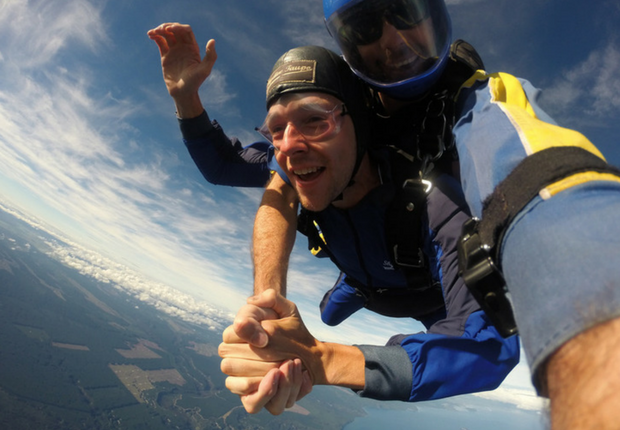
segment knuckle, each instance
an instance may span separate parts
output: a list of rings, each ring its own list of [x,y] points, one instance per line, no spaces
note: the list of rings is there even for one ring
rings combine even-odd
[[[220,367],[221,371],[225,374],[230,375],[233,373],[233,368],[234,368],[231,362],[231,360],[227,359],[223,359],[221,362]]]

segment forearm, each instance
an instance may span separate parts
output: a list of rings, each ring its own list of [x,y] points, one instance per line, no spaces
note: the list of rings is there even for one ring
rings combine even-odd
[[[620,317],[609,322],[597,326],[570,340],[552,356],[547,367],[548,389],[551,405],[551,424],[553,430],[566,429],[593,430],[616,428],[618,414],[617,409],[620,402],[620,369],[617,360],[620,355]]]
[[[254,287],[254,293],[257,294],[270,288],[286,296],[286,279],[290,255],[294,244],[296,232],[297,198],[294,190],[277,175],[275,175],[266,190],[256,216],[253,237]]]

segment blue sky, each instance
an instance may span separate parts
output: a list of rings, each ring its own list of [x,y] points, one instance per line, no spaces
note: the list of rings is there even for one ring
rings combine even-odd
[[[206,302],[232,313],[241,306],[252,287],[249,237],[261,190],[216,187],[206,183],[193,164],[181,140],[172,103],[163,83],[156,45],[145,34],[164,21],[191,24],[201,47],[211,38],[217,39],[218,61],[201,94],[208,112],[231,134],[249,144],[259,137],[252,131],[264,118],[264,86],[274,61],[288,48],[313,43],[337,50],[324,27],[321,1],[231,0],[122,1],[118,0],[4,0],[0,1],[0,183],[0,201],[68,240],[75,246],[74,254],[63,253],[75,265],[95,265],[93,270],[130,284],[139,275],[143,294],[158,290],[161,296],[194,303]],[[543,90],[541,105],[562,125],[578,129],[592,140],[612,163],[620,166],[620,147],[616,144],[620,130],[620,4],[615,0],[599,0],[585,4],[582,0],[448,0],[456,37],[466,39],[477,47],[490,71],[505,71],[527,79]],[[328,329],[318,321],[317,302],[336,277],[336,271],[326,262],[317,261],[306,253],[301,239],[291,262],[289,297],[299,304],[304,318],[318,338],[349,342],[384,342],[392,333],[421,331],[421,326],[404,321],[388,322],[364,311],[337,329]],[[530,390],[525,362],[507,381],[505,391]],[[90,255],[75,262],[77,254]]]

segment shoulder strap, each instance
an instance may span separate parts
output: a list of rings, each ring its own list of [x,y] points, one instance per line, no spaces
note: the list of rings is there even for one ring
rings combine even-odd
[[[423,211],[426,203],[426,197],[432,186],[430,178],[434,163],[443,157],[445,153],[453,147],[452,129],[454,121],[454,98],[462,85],[479,69],[484,68],[482,60],[473,46],[462,40],[457,40],[451,46],[449,63],[440,80],[427,98],[427,106],[416,137],[417,141],[415,157],[393,147],[391,162],[396,190],[394,199],[386,216],[386,236],[392,255],[393,263],[406,270],[423,267],[423,259],[421,235],[421,224]]]
[[[457,154],[453,149],[453,141],[452,130],[454,123],[454,109],[455,99],[462,85],[479,69],[484,69],[484,63],[474,47],[465,41],[458,39],[451,45],[448,64],[440,79],[427,98],[428,102],[417,138],[417,149],[418,157],[434,162],[438,161],[444,154],[449,153],[454,160]]]
[[[477,70],[485,69],[483,60],[473,46],[464,40],[459,39],[452,43],[449,56],[452,61],[452,70],[447,77],[448,81],[447,85],[453,93],[456,93],[464,82],[468,80]]]

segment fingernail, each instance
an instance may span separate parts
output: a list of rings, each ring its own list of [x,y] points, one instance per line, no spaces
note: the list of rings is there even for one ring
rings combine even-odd
[[[262,332],[261,332],[254,334],[253,340],[253,344],[258,347],[264,347],[266,346],[268,342],[268,338],[266,334]]]

